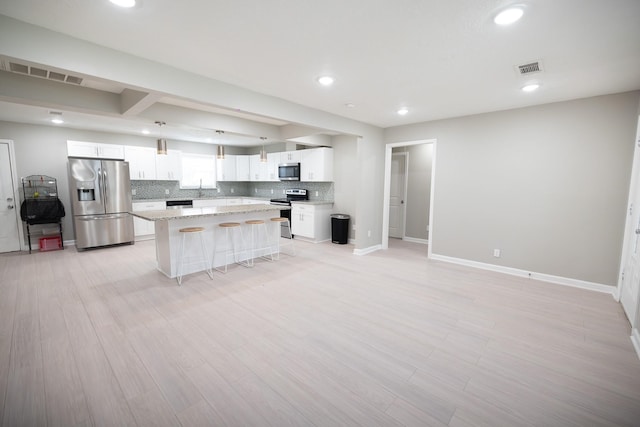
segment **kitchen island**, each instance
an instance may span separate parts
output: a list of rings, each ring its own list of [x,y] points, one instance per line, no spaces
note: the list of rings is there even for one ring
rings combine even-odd
[[[162,210],[129,212],[133,216],[155,223],[155,233],[157,268],[168,277],[173,278],[177,276],[178,257],[183,234],[178,230],[187,227],[204,227],[206,251],[213,259],[213,267],[219,267],[225,264],[229,247],[224,230],[220,229],[219,224],[227,222],[237,222],[242,224],[245,237],[244,248],[249,243],[251,237],[245,227],[245,221],[260,219],[265,221],[268,232],[269,242],[260,235],[255,236],[254,246],[261,248],[257,255],[267,255],[275,251],[275,246],[272,242],[279,238],[280,225],[271,224],[271,218],[280,216],[280,211],[290,209],[290,207],[265,204],[244,204],[229,206],[216,206],[200,208],[166,209]],[[200,245],[194,241],[185,250],[186,260],[184,266],[184,275],[206,270],[205,263],[188,263],[189,258],[193,259],[200,256]],[[240,260],[248,259],[251,255],[247,249],[240,252]],[[229,255],[229,262],[233,263],[233,257]],[[241,243],[236,238],[236,244]]]

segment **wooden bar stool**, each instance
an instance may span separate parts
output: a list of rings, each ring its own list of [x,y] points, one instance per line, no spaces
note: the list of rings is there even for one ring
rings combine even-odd
[[[213,271],[210,262],[210,258],[207,253],[203,237],[204,227],[188,227],[177,230],[183,235],[177,260],[178,263],[177,268],[177,276],[176,278],[179,285],[181,285],[184,271],[184,264],[186,256],[185,251],[186,240],[190,235],[192,240],[197,236],[198,236],[200,242],[201,256],[200,263],[204,262],[206,269],[206,271],[210,278],[213,279]]]
[[[280,260],[281,246],[291,245],[291,251],[290,256],[294,256],[296,255],[292,232],[291,231],[290,220],[285,217],[274,217],[276,218],[271,218],[271,222],[277,227],[276,233],[274,233],[275,237],[275,245],[274,245],[276,249],[275,254],[275,259]],[[291,236],[288,242],[283,245],[280,244],[282,238],[280,234],[281,227],[284,222],[288,230],[289,236]]]
[[[224,230],[225,234],[226,246],[227,246],[224,250],[224,270],[217,267],[215,269],[223,273],[227,273],[228,267],[228,256],[233,254],[234,262],[235,263],[248,267],[250,267],[248,260],[243,262],[239,260],[239,255],[240,255],[244,245],[244,238],[241,226],[241,224],[236,222],[228,222],[218,224],[219,229]],[[239,246],[235,243],[239,239]],[[217,252],[214,251],[214,259]]]
[[[250,256],[248,260],[250,266],[254,266],[254,261],[256,257],[256,252],[260,251],[269,250],[269,256],[261,255],[259,257],[272,262],[274,259],[272,254],[271,245],[266,225],[264,220],[248,220],[244,222],[250,227],[249,231],[250,235],[250,244],[249,248]]]

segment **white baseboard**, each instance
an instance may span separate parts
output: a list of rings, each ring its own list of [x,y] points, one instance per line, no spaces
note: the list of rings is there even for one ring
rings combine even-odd
[[[321,243],[329,241],[331,241],[331,239],[316,240],[312,239],[303,236],[297,235],[293,235],[295,236],[294,240],[302,241],[310,243],[315,243],[313,244]]]
[[[424,239],[409,237],[406,236],[401,239],[404,241],[428,245],[429,241],[426,239]]]
[[[630,337],[633,345],[638,356],[640,359],[640,330],[637,328],[632,328],[632,333]]]
[[[614,299],[617,288],[615,286],[611,286],[569,278],[541,273],[527,271],[519,269],[468,260],[435,254],[432,254],[431,259],[443,261],[466,266],[492,271],[503,273],[520,277],[528,278],[561,285],[579,288],[599,292],[610,294]]]
[[[354,249],[353,254],[356,255],[365,255],[374,252],[378,250],[381,250],[382,246],[380,244],[378,245],[377,245],[362,249]]]

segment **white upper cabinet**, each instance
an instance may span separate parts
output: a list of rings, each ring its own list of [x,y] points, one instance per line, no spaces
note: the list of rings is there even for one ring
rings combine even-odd
[[[247,157],[249,157],[250,175],[250,181],[262,181],[262,173],[265,168],[261,168],[260,155],[251,155]]]
[[[90,142],[67,140],[67,147],[68,157],[102,158],[122,160],[125,158],[124,151],[124,146],[112,144],[105,144]]]
[[[301,160],[301,151],[287,151],[285,152],[281,152],[280,155],[280,163],[299,163]]]
[[[325,147],[311,149],[301,150],[301,181],[311,182],[316,181],[324,182],[329,181],[333,181],[333,149]]]
[[[266,177],[265,181],[279,181],[278,174],[278,166],[280,162],[281,157],[281,153],[267,153],[267,166]]]
[[[269,162],[260,162],[260,155],[249,155],[250,165],[251,181],[269,181]],[[278,159],[279,161],[279,154]]]
[[[217,181],[237,181],[236,166],[236,155],[225,155],[225,159],[216,159],[216,171]]]
[[[131,180],[156,180],[156,148],[129,146],[125,146],[125,160],[129,161],[130,177]]]
[[[251,181],[250,162],[249,156],[245,155],[236,155],[236,181]]]
[[[168,150],[166,155],[156,154],[155,163],[156,161],[156,175],[158,180],[182,180],[182,166],[181,151],[177,150]]]

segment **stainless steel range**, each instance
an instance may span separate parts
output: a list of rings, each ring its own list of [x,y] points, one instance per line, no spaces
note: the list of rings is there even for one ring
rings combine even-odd
[[[299,201],[308,200],[308,194],[306,189],[289,189],[285,191],[286,198],[274,199],[269,200],[273,206],[274,205],[291,206],[291,201]],[[293,238],[293,234],[289,234],[289,229],[284,223],[281,227],[281,236],[285,238]],[[281,217],[289,218],[289,222],[291,222],[291,210],[281,210],[280,213]]]

